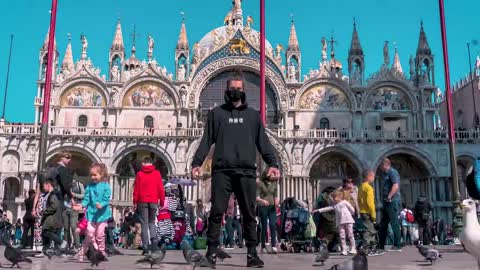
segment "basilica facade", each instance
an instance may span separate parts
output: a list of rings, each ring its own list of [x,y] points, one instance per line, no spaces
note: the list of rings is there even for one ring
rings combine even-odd
[[[279,184],[280,198],[294,196],[312,205],[321,191],[328,186],[339,186],[343,177],[352,177],[359,182],[362,169],[377,170],[383,158],[390,158],[401,174],[401,192],[403,201],[412,206],[420,194],[428,195],[434,207],[434,216],[451,220],[452,185],[450,175],[448,136],[440,127],[438,88],[435,84],[434,58],[422,24],[420,28],[416,55],[410,57],[408,72],[403,70],[396,47],[391,61],[389,43],[384,46],[384,62],[375,74],[365,75],[365,57],[355,23],[346,65],[335,57],[334,42],[322,38],[322,49],[319,55],[319,66],[311,68],[309,74],[302,74],[302,50],[297,38],[294,20],[292,21],[287,46],[266,44],[267,134],[277,153],[282,174]],[[50,108],[43,108],[43,92],[47,57],[48,33],[39,55],[38,93],[35,99],[35,124],[40,120],[44,109],[50,110],[51,120],[48,139],[47,164],[55,164],[54,155],[62,149],[73,153],[72,167],[76,179],[88,182],[88,167],[95,162],[105,163],[109,169],[113,208],[117,219],[123,208],[131,206],[134,175],[140,160],[146,155],[152,156],[163,177],[188,177],[192,158],[201,138],[208,109],[223,103],[226,81],[232,72],[242,71],[245,78],[245,89],[250,107],[259,108],[260,34],[253,27],[253,17],[243,15],[242,1],[235,0],[223,21],[192,46],[188,40],[186,22],[182,22],[175,52],[175,70],[169,71],[156,61],[153,53],[155,42],[152,36],[148,38],[148,59],[141,60],[136,57],[136,47],[126,48],[123,39],[121,21],[117,23],[109,53],[109,70],[102,73],[88,56],[88,38],[83,35],[79,61],[75,62],[70,42],[62,56],[55,47],[53,85]],[[34,188],[38,161],[39,125],[0,125],[1,190],[2,204],[11,219],[23,216],[22,203],[29,189]],[[204,179],[185,191],[188,200],[209,200],[209,178],[210,158],[204,164]],[[468,163],[466,170],[470,170],[477,147],[473,140],[458,147],[459,154]],[[377,208],[381,208],[381,180],[378,176],[376,183]]]

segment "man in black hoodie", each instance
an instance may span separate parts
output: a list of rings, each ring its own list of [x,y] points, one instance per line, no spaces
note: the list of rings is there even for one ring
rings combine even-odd
[[[258,111],[248,107],[244,90],[244,80],[242,74],[236,74],[227,81],[227,88],[224,96],[226,103],[209,111],[203,137],[192,162],[192,178],[197,178],[202,174],[201,166],[212,144],[216,144],[212,162],[212,182],[211,209],[208,221],[207,242],[208,248],[206,258],[215,265],[222,216],[226,212],[230,195],[233,191],[237,199],[242,213],[247,250],[247,267],[263,267],[263,263],[258,256],[256,249],[257,242],[255,213],[256,201],[256,150],[258,150],[269,167],[267,175],[272,180],[277,180],[280,175],[274,150],[267,136]]]

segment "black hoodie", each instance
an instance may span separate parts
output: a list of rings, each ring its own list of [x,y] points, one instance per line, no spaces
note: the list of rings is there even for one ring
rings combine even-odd
[[[201,166],[212,144],[215,144],[215,148],[212,163],[212,172],[225,171],[230,171],[255,173],[256,169],[256,150],[258,150],[269,167],[278,167],[274,150],[267,136],[258,111],[248,107],[243,97],[242,100],[242,105],[236,108],[230,102],[226,93],[225,96],[226,104],[214,108],[208,112],[208,118],[205,127],[203,137],[192,161],[192,168]]]

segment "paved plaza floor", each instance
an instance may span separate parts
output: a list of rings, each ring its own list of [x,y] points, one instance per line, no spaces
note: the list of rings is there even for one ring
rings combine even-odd
[[[407,247],[401,252],[390,252],[382,256],[368,258],[369,264],[369,270],[382,270],[386,269],[399,270],[429,270],[433,269],[444,270],[456,269],[461,270],[478,270],[476,261],[468,254],[463,252],[461,248],[449,246],[439,246],[438,249],[441,250],[444,258],[440,260],[432,266],[422,258],[414,247]],[[279,270],[284,269],[328,269],[335,264],[351,258],[334,254],[327,262],[325,266],[312,266],[316,254],[302,254],[280,253],[276,255],[264,254],[260,255],[266,265],[265,269]],[[57,269],[75,270],[92,269],[88,263],[73,262],[65,258],[55,258],[50,261],[45,258],[37,259],[33,257],[33,265],[22,263],[21,265],[22,269],[40,269],[44,270]],[[140,258],[140,251],[125,250],[121,250],[126,255],[110,257],[108,262],[101,264],[97,269],[110,269],[114,270],[127,269],[150,269],[150,265],[135,265],[134,262]],[[181,251],[168,251],[163,264],[159,266],[155,266],[154,269],[175,270],[191,270],[193,267],[185,263]],[[236,249],[229,251],[233,258],[217,264],[217,269],[228,269],[233,270],[246,269],[246,249]],[[3,267],[11,267],[1,255],[0,261]],[[3,256],[3,246],[0,251]]]

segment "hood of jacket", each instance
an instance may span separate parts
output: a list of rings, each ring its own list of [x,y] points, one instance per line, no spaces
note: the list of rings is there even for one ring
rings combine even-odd
[[[142,166],[142,172],[146,173],[150,173],[154,171],[155,170],[155,166],[153,165],[145,165],[147,166]]]

